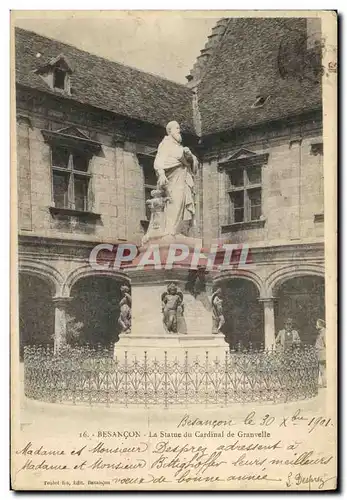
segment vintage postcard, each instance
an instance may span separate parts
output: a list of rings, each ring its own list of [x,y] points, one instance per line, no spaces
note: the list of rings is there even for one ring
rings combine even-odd
[[[12,388],[11,483],[13,490],[333,490],[337,488],[337,237],[337,13],[332,11],[13,11],[11,22],[12,130],[12,291],[11,380]]]

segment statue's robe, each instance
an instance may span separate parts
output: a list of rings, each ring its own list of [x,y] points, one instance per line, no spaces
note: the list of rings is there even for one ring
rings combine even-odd
[[[190,168],[197,168],[197,160],[194,155],[191,162],[184,152],[184,147],[171,136],[166,136],[159,145],[154,164],[155,170],[164,170],[168,183],[166,188],[169,199],[164,210],[165,214],[165,227],[164,234],[174,235],[180,233],[182,226],[182,222],[192,221],[195,213],[194,198],[194,183]]]

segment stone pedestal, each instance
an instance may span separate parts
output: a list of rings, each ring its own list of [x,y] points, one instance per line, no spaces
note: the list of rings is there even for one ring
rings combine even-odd
[[[117,343],[115,344],[114,357],[123,361],[126,355],[129,361],[133,361],[134,359],[143,360],[146,352],[147,360],[155,360],[162,361],[165,357],[165,352],[168,361],[172,361],[176,359],[183,363],[186,355],[191,363],[198,357],[201,361],[206,358],[207,351],[210,360],[218,359],[225,360],[225,353],[230,349],[224,338],[224,334],[206,335],[173,334],[157,335],[148,333],[140,336],[129,334],[121,334]]]
[[[178,358],[181,362],[188,354],[188,359],[193,360],[198,356],[200,359],[205,358],[207,351],[210,359],[219,358],[225,360],[225,352],[229,350],[229,346],[222,333],[212,334],[212,318],[211,295],[207,290],[195,296],[191,293],[185,290],[189,270],[184,268],[174,268],[170,270],[139,270],[135,268],[128,268],[127,273],[131,281],[132,309],[132,326],[130,334],[120,334],[118,342],[115,343],[114,356],[123,360],[126,352],[128,359],[134,358],[143,359],[145,351],[148,359],[162,360],[166,355],[168,360]],[[174,282],[183,294],[183,314],[178,316],[177,327],[178,333],[168,333],[163,322],[162,305],[162,294],[167,291],[167,285]]]

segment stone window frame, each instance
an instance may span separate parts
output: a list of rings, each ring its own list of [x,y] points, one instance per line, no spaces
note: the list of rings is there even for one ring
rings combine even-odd
[[[45,140],[50,146],[51,196],[51,205],[49,208],[52,215],[75,216],[92,219],[99,218],[101,215],[94,213],[91,209],[91,199],[95,199],[92,190],[92,174],[90,170],[90,164],[92,157],[98,153],[101,149],[101,144],[95,141],[90,140],[87,136],[78,130],[72,127],[65,128],[58,131],[44,130],[41,131]],[[62,206],[56,206],[54,198],[54,173],[66,175],[68,179],[67,203]],[[76,208],[76,197],[74,193],[76,178],[87,179],[87,192],[85,205],[82,210],[80,207]],[[66,167],[53,165],[53,152],[54,148],[63,148],[67,153],[68,159]],[[87,168],[83,170],[75,168],[75,164],[72,157],[77,154],[87,160]]]
[[[243,174],[243,185],[238,187],[227,188],[227,198],[230,205],[230,211],[233,211],[231,199],[232,194],[239,192],[243,192],[244,200],[243,208],[244,210],[243,221],[235,221],[235,214],[230,218],[228,223],[222,226],[222,232],[227,232],[232,230],[245,229],[256,227],[263,227],[265,223],[265,219],[262,213],[258,219],[251,219],[251,204],[249,199],[248,192],[259,188],[262,196],[263,188],[263,182],[262,169],[268,162],[269,153],[258,154],[242,148],[226,160],[218,164],[219,171],[225,171],[229,177],[233,171],[242,170]],[[260,183],[254,183],[248,182],[247,170],[260,166],[261,172],[261,179]],[[261,199],[261,210],[263,206],[263,199]]]
[[[71,149],[67,149],[60,145],[51,145],[51,158],[52,180],[52,203],[56,208],[65,209],[71,209],[83,212],[88,212],[90,200],[90,194],[89,194],[91,174],[89,170],[90,155],[86,153]],[[54,180],[55,176],[59,176],[64,177],[67,185],[67,189],[65,193],[63,205],[56,205],[56,194]],[[53,159],[55,154],[59,155],[59,149],[65,152],[67,158],[66,167],[62,167],[54,164]],[[79,207],[79,201],[76,186],[79,181],[83,187],[83,192],[81,198],[83,207]],[[77,169],[77,154],[86,164],[86,170]]]

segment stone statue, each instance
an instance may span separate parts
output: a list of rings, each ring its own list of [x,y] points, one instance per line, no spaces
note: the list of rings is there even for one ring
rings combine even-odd
[[[130,289],[126,284],[121,287],[121,292],[123,296],[119,304],[120,308],[120,312],[118,320],[118,324],[120,325],[121,329],[121,333],[126,333],[126,334],[130,333],[131,329],[131,309],[132,301],[130,293]]]
[[[222,292],[221,288],[219,288],[213,293],[212,298],[212,302],[213,324],[213,329],[212,333],[216,334],[220,333],[221,329],[225,323],[225,318],[223,312],[223,305]]]
[[[169,198],[165,196],[161,189],[156,189],[151,191],[152,199],[146,200],[146,204],[150,207],[151,214],[150,220],[147,232],[142,241],[144,245],[150,238],[159,238],[163,236],[163,229],[165,226],[165,216],[164,211],[166,204],[169,200]]]
[[[161,215],[169,198],[163,197],[161,190],[156,189],[151,191],[152,198],[146,201],[146,203],[150,208],[152,216],[151,221],[153,229],[159,229],[162,225],[162,220]]]
[[[168,333],[177,333],[178,329],[178,315],[182,315],[184,310],[183,301],[183,293],[180,291],[175,283],[170,283],[167,287],[167,291],[163,293],[161,297],[162,303],[162,307],[163,319],[164,325]]]
[[[179,124],[175,120],[167,124],[166,128],[167,134],[159,145],[156,157],[154,163],[154,168],[158,177],[157,188],[153,196],[155,201],[150,200],[150,205],[152,212],[152,217],[161,210],[164,213],[160,223],[160,232],[150,223],[144,242],[152,238],[160,236],[174,236],[178,234],[188,234],[190,227],[194,224],[195,206],[195,196],[193,175],[197,172],[198,160],[192,153],[188,147],[183,147]],[[157,198],[163,198],[161,208],[157,210],[160,204]],[[161,218],[157,216],[157,221]],[[160,196],[157,195],[160,190]]]

